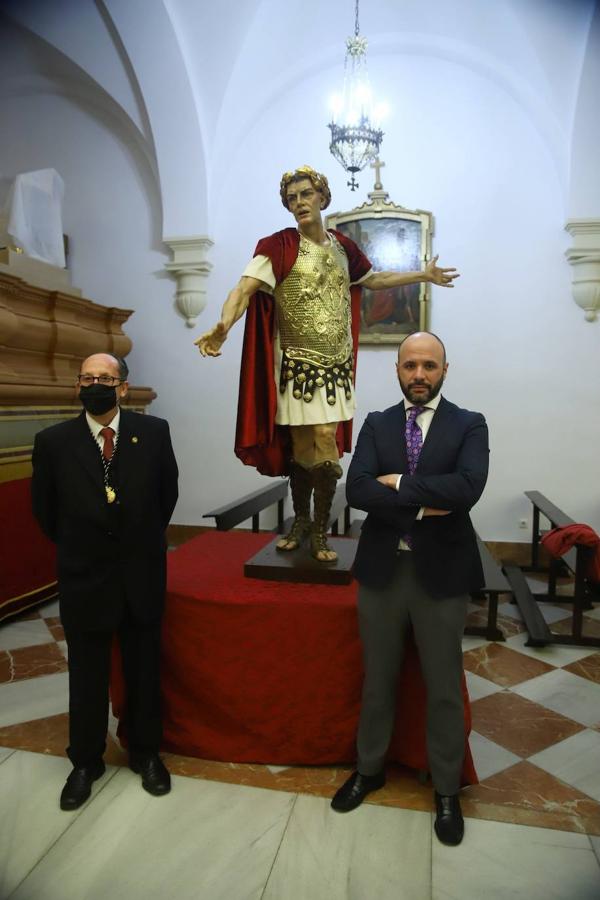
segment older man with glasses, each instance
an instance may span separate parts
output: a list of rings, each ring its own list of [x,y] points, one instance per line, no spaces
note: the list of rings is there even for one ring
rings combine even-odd
[[[166,530],[178,496],[178,471],[166,420],[119,408],[128,391],[126,363],[110,354],[97,353],[84,360],[77,382],[77,393],[84,408],[80,416],[37,433],[33,451],[32,499],[34,513],[44,533],[56,543],[60,608],[69,654],[69,757],[73,765],[59,800],[62,810],[76,810],[90,796],[92,783],[104,774],[103,758],[108,724],[108,693],[111,647],[114,634],[120,642],[126,691],[126,723],[131,769],[142,776],[142,786],[155,797],[170,791],[170,776],[158,754],[161,737],[159,666],[160,632],[166,585]]]

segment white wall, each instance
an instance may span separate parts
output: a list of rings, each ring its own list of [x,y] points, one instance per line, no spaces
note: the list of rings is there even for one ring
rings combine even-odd
[[[581,75],[581,85],[575,112],[572,142],[570,198],[569,211],[570,217],[587,217],[598,218],[600,214],[600,182],[598,161],[600,154],[600,100],[599,96],[600,82],[600,5],[597,5],[590,29],[586,47],[586,52]]]
[[[136,310],[124,328],[135,346],[129,358],[132,383],[151,386],[159,393],[151,412],[171,420],[174,442],[179,446],[184,444],[189,410],[174,414],[179,392],[192,403],[193,386],[187,386],[180,374],[180,359],[183,354],[193,355],[190,332],[173,310],[174,282],[163,270],[169,255],[162,241],[161,201],[155,173],[132,130],[132,124],[99,89],[94,94],[93,85],[81,83],[78,71],[64,60],[54,59],[51,50],[6,25],[0,32],[0,82],[3,86],[2,113],[4,122],[11,122],[0,143],[0,176],[5,180],[17,173],[48,166],[56,168],[65,181],[64,228],[70,239],[72,283],[82,289],[86,297],[101,303]],[[184,484],[193,482],[193,471],[185,469],[186,453],[181,453]],[[50,78],[44,73],[53,68],[61,77]],[[25,64],[30,74],[26,81],[21,71]],[[85,102],[80,99],[85,86]]]
[[[598,444],[599,325],[585,322],[570,296],[570,269],[564,258],[568,214],[599,215],[599,211],[576,212],[570,207],[574,176],[569,161],[582,155],[590,162],[583,116],[593,103],[593,63],[584,59],[591,3],[575,3],[568,28],[557,3],[495,4],[493,14],[468,0],[454,4],[454,15],[423,21],[413,3],[402,6],[382,1],[368,14],[374,40],[370,61],[371,79],[379,92],[386,92],[394,113],[385,129],[383,181],[394,202],[433,210],[436,218],[434,250],[463,273],[454,291],[433,290],[431,326],[446,342],[451,362],[445,394],[456,403],[485,412],[491,431],[492,465],[487,491],[474,513],[477,526],[485,539],[527,540],[517,521],[530,514],[523,490],[540,489],[576,518],[600,529],[600,505],[595,491]],[[203,512],[254,488],[261,478],[232,455],[242,324],[236,325],[219,360],[201,360],[192,344],[194,336],[173,310],[173,283],[161,274],[166,257],[161,241],[165,184],[160,195],[150,140],[145,143],[121,109],[108,110],[105,97],[95,105],[55,86],[47,74],[51,62],[46,51],[36,90],[12,97],[5,80],[3,118],[12,124],[0,147],[0,176],[52,164],[66,180],[65,223],[72,240],[73,279],[92,299],[137,310],[126,329],[135,343],[131,359],[133,382],[153,385],[160,394],[151,411],[170,420],[182,473],[182,495],[173,520],[199,524]],[[254,20],[243,5],[249,29],[236,61],[216,81],[223,96],[218,122],[207,137],[209,234],[214,240],[207,306],[196,335],[216,321],[227,290],[236,282],[259,237],[291,223],[278,198],[278,182],[282,171],[307,162],[329,173],[334,199],[330,211],[347,209],[363,201],[372,181],[363,172],[360,191],[353,195],[346,187],[346,176],[328,153],[327,94],[339,81],[344,36],[336,0],[327,12],[329,31],[308,15],[301,31],[275,21],[271,0],[258,4]],[[393,372],[394,350],[362,346],[358,369],[358,428],[369,409],[383,408],[400,397]],[[183,28],[184,0],[169,0],[177,32]],[[26,64],[34,72],[42,50],[30,39]],[[271,15],[274,44],[265,52],[265,29]],[[586,72],[584,97],[575,114],[580,74]],[[598,172],[588,165],[585,179],[600,184]],[[179,192],[185,189],[187,169],[180,170]],[[194,46],[193,34],[186,34],[186,54]],[[195,83],[196,98],[211,84]],[[156,131],[162,122],[151,114],[150,125]],[[215,101],[206,108],[217,122]],[[281,42],[286,35],[298,36],[293,44]],[[172,156],[169,177],[174,177],[176,156]],[[121,4],[109,3],[116,18]]]

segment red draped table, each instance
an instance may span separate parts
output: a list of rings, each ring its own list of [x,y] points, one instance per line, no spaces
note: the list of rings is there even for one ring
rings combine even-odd
[[[244,578],[243,563],[272,539],[272,535],[241,532],[207,532],[169,553],[167,601],[162,642],[163,748],[168,751],[213,760],[291,765],[353,762],[363,672],[356,609],[356,585],[336,586],[285,583]],[[409,646],[399,684],[396,728],[388,759],[416,769],[428,769],[425,747],[425,690],[414,646]],[[119,733],[125,739],[126,716],[120,667],[114,664],[111,688],[114,714],[122,720]],[[463,776],[464,784],[477,782],[468,743]],[[466,738],[471,726],[469,700],[463,678]]]
[[[26,477],[0,483],[0,620],[57,596],[56,567],[56,554],[54,545],[43,535],[33,516],[31,509],[30,477]]]

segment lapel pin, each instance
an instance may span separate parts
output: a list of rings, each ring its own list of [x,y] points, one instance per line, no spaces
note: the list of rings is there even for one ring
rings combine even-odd
[[[133,436],[131,440],[132,440],[132,443],[138,443],[138,438],[137,436]]]

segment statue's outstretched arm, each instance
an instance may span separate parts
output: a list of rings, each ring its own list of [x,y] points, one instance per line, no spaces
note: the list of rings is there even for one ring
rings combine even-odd
[[[248,307],[251,296],[258,290],[264,287],[260,280],[247,276],[243,276],[238,283],[229,294],[223,306],[220,321],[210,330],[206,332],[194,341],[202,356],[221,356],[221,347],[227,337],[229,331],[233,325],[245,312]]]
[[[371,290],[380,290],[423,282],[429,282],[436,285],[450,288],[454,287],[453,280],[460,277],[455,268],[444,268],[437,266],[437,254],[426,266],[424,270],[399,272],[395,271],[374,272],[359,283]]]

